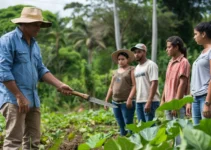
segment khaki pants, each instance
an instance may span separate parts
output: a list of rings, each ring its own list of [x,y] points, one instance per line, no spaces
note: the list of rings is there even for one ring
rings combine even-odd
[[[40,109],[38,108],[30,108],[30,111],[27,113],[19,113],[18,105],[17,107],[16,105],[9,103],[5,103],[1,109],[0,111],[5,118],[6,120],[6,135],[4,141],[3,150],[18,150],[21,146],[22,143],[22,149],[25,150],[37,150],[39,149],[40,139]]]

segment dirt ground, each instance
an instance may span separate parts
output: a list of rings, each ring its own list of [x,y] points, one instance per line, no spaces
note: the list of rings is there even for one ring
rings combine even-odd
[[[59,150],[77,150],[78,146],[83,142],[83,139],[81,134],[76,134],[73,139],[69,140],[67,136],[65,138],[59,148]],[[67,134],[68,133],[67,135],[71,133],[74,132],[74,128],[71,128],[67,130]]]

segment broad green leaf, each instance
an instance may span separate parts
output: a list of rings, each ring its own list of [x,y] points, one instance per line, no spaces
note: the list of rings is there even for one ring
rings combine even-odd
[[[78,150],[90,150],[90,148],[88,144],[84,143],[82,144],[80,144],[78,148]]]
[[[169,143],[167,142],[163,142],[157,146],[153,146],[149,144],[148,143],[144,149],[145,150],[171,150],[171,147]]]
[[[197,126],[195,128],[203,131],[209,135],[211,136],[211,119],[203,119],[199,122],[201,123]]]
[[[184,128],[188,126],[188,127],[193,128],[193,125],[191,121],[187,119],[183,119],[177,118],[176,121],[182,128]]]
[[[180,127],[178,123],[177,123],[176,119],[169,121],[166,125],[166,129],[168,137],[168,139],[173,139],[179,134],[180,130],[179,131]]]
[[[187,145],[189,145],[193,147],[194,149],[201,150],[210,150],[211,148],[211,137],[202,131],[195,129],[191,129],[187,127],[183,129],[184,138],[187,142]]]
[[[130,124],[126,125],[126,129],[128,129],[135,133],[138,133],[142,130],[146,128],[150,127],[154,124],[155,124],[156,121],[152,121],[144,122],[140,121],[138,125],[132,124]]]
[[[164,104],[159,107],[158,107],[157,111],[172,110],[177,110],[181,109],[184,105],[188,103],[192,103],[193,102],[193,98],[191,96],[187,96],[179,100],[178,99],[174,99],[169,102],[164,103]]]
[[[90,137],[86,143],[88,143],[86,144],[90,146],[90,148],[97,148],[102,146],[106,139],[110,136],[112,135],[108,134],[104,134],[98,133],[100,134],[97,134],[93,136]]]
[[[121,150],[121,148],[120,147],[114,139],[110,139],[105,143],[104,148],[104,150]]]
[[[153,126],[155,127],[147,128],[145,129],[140,132],[141,136],[146,140],[149,141],[153,140],[156,136],[157,132],[158,132],[159,128],[158,126]]]
[[[130,141],[136,144],[136,149],[141,149],[143,146],[141,142],[142,142],[141,139],[141,138],[140,134],[135,133],[134,135],[133,133],[133,135],[129,137]]]
[[[162,127],[161,129],[160,127],[157,133],[155,138],[151,141],[150,140],[150,144],[154,145],[158,145],[165,141],[166,141],[167,137],[166,133],[164,132],[166,132],[166,128]]]
[[[136,146],[135,144],[130,141],[130,140],[125,137],[118,137],[117,141],[119,146],[121,147],[121,150],[134,150]]]

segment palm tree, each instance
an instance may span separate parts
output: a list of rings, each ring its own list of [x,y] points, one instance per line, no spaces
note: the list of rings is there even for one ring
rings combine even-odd
[[[88,51],[88,63],[91,64],[92,62],[93,57],[93,53],[94,49],[105,49],[106,47],[104,43],[102,38],[102,34],[98,31],[95,25],[94,21],[89,24],[85,22],[82,18],[78,18],[73,21],[73,26],[74,30],[69,34],[69,38],[73,40],[74,42],[74,46],[77,48],[79,48],[85,45],[87,47]]]

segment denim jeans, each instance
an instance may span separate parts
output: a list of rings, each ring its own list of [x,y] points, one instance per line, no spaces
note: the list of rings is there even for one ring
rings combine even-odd
[[[151,105],[151,109],[149,113],[146,113],[144,110],[144,109],[146,102],[140,103],[136,103],[136,110],[138,121],[139,123],[140,121],[140,120],[144,122],[151,121],[152,121],[155,116],[155,112],[156,110],[159,106],[159,102],[155,101],[157,102],[152,102]]]
[[[167,120],[172,120],[178,118],[179,118],[183,119],[185,116],[185,107],[182,107],[180,110],[178,115],[180,116],[176,117],[173,117],[171,113],[171,110],[167,110],[165,111],[166,119]]]
[[[178,117],[176,117],[172,116],[171,111],[172,110],[167,110],[165,111],[166,119],[167,120],[172,120],[178,118],[179,118],[183,119],[185,116],[185,111],[186,113],[185,107],[182,107],[179,112]],[[174,146],[180,145],[181,143],[181,138],[179,134],[175,139],[175,145]]]
[[[113,104],[119,107],[115,108],[113,108],[114,115],[120,128],[120,135],[124,136],[125,134],[126,136],[127,132],[125,129],[126,124],[132,124],[133,122],[134,115],[135,109],[135,101],[132,102],[133,106],[133,107],[129,109],[126,107],[126,103],[117,103],[113,101],[112,102]]]
[[[203,113],[202,113],[206,97],[206,95],[201,95],[203,96],[195,96],[194,98],[194,102],[192,104],[192,113],[193,123],[194,125],[198,125],[200,121],[200,120],[204,118]]]

